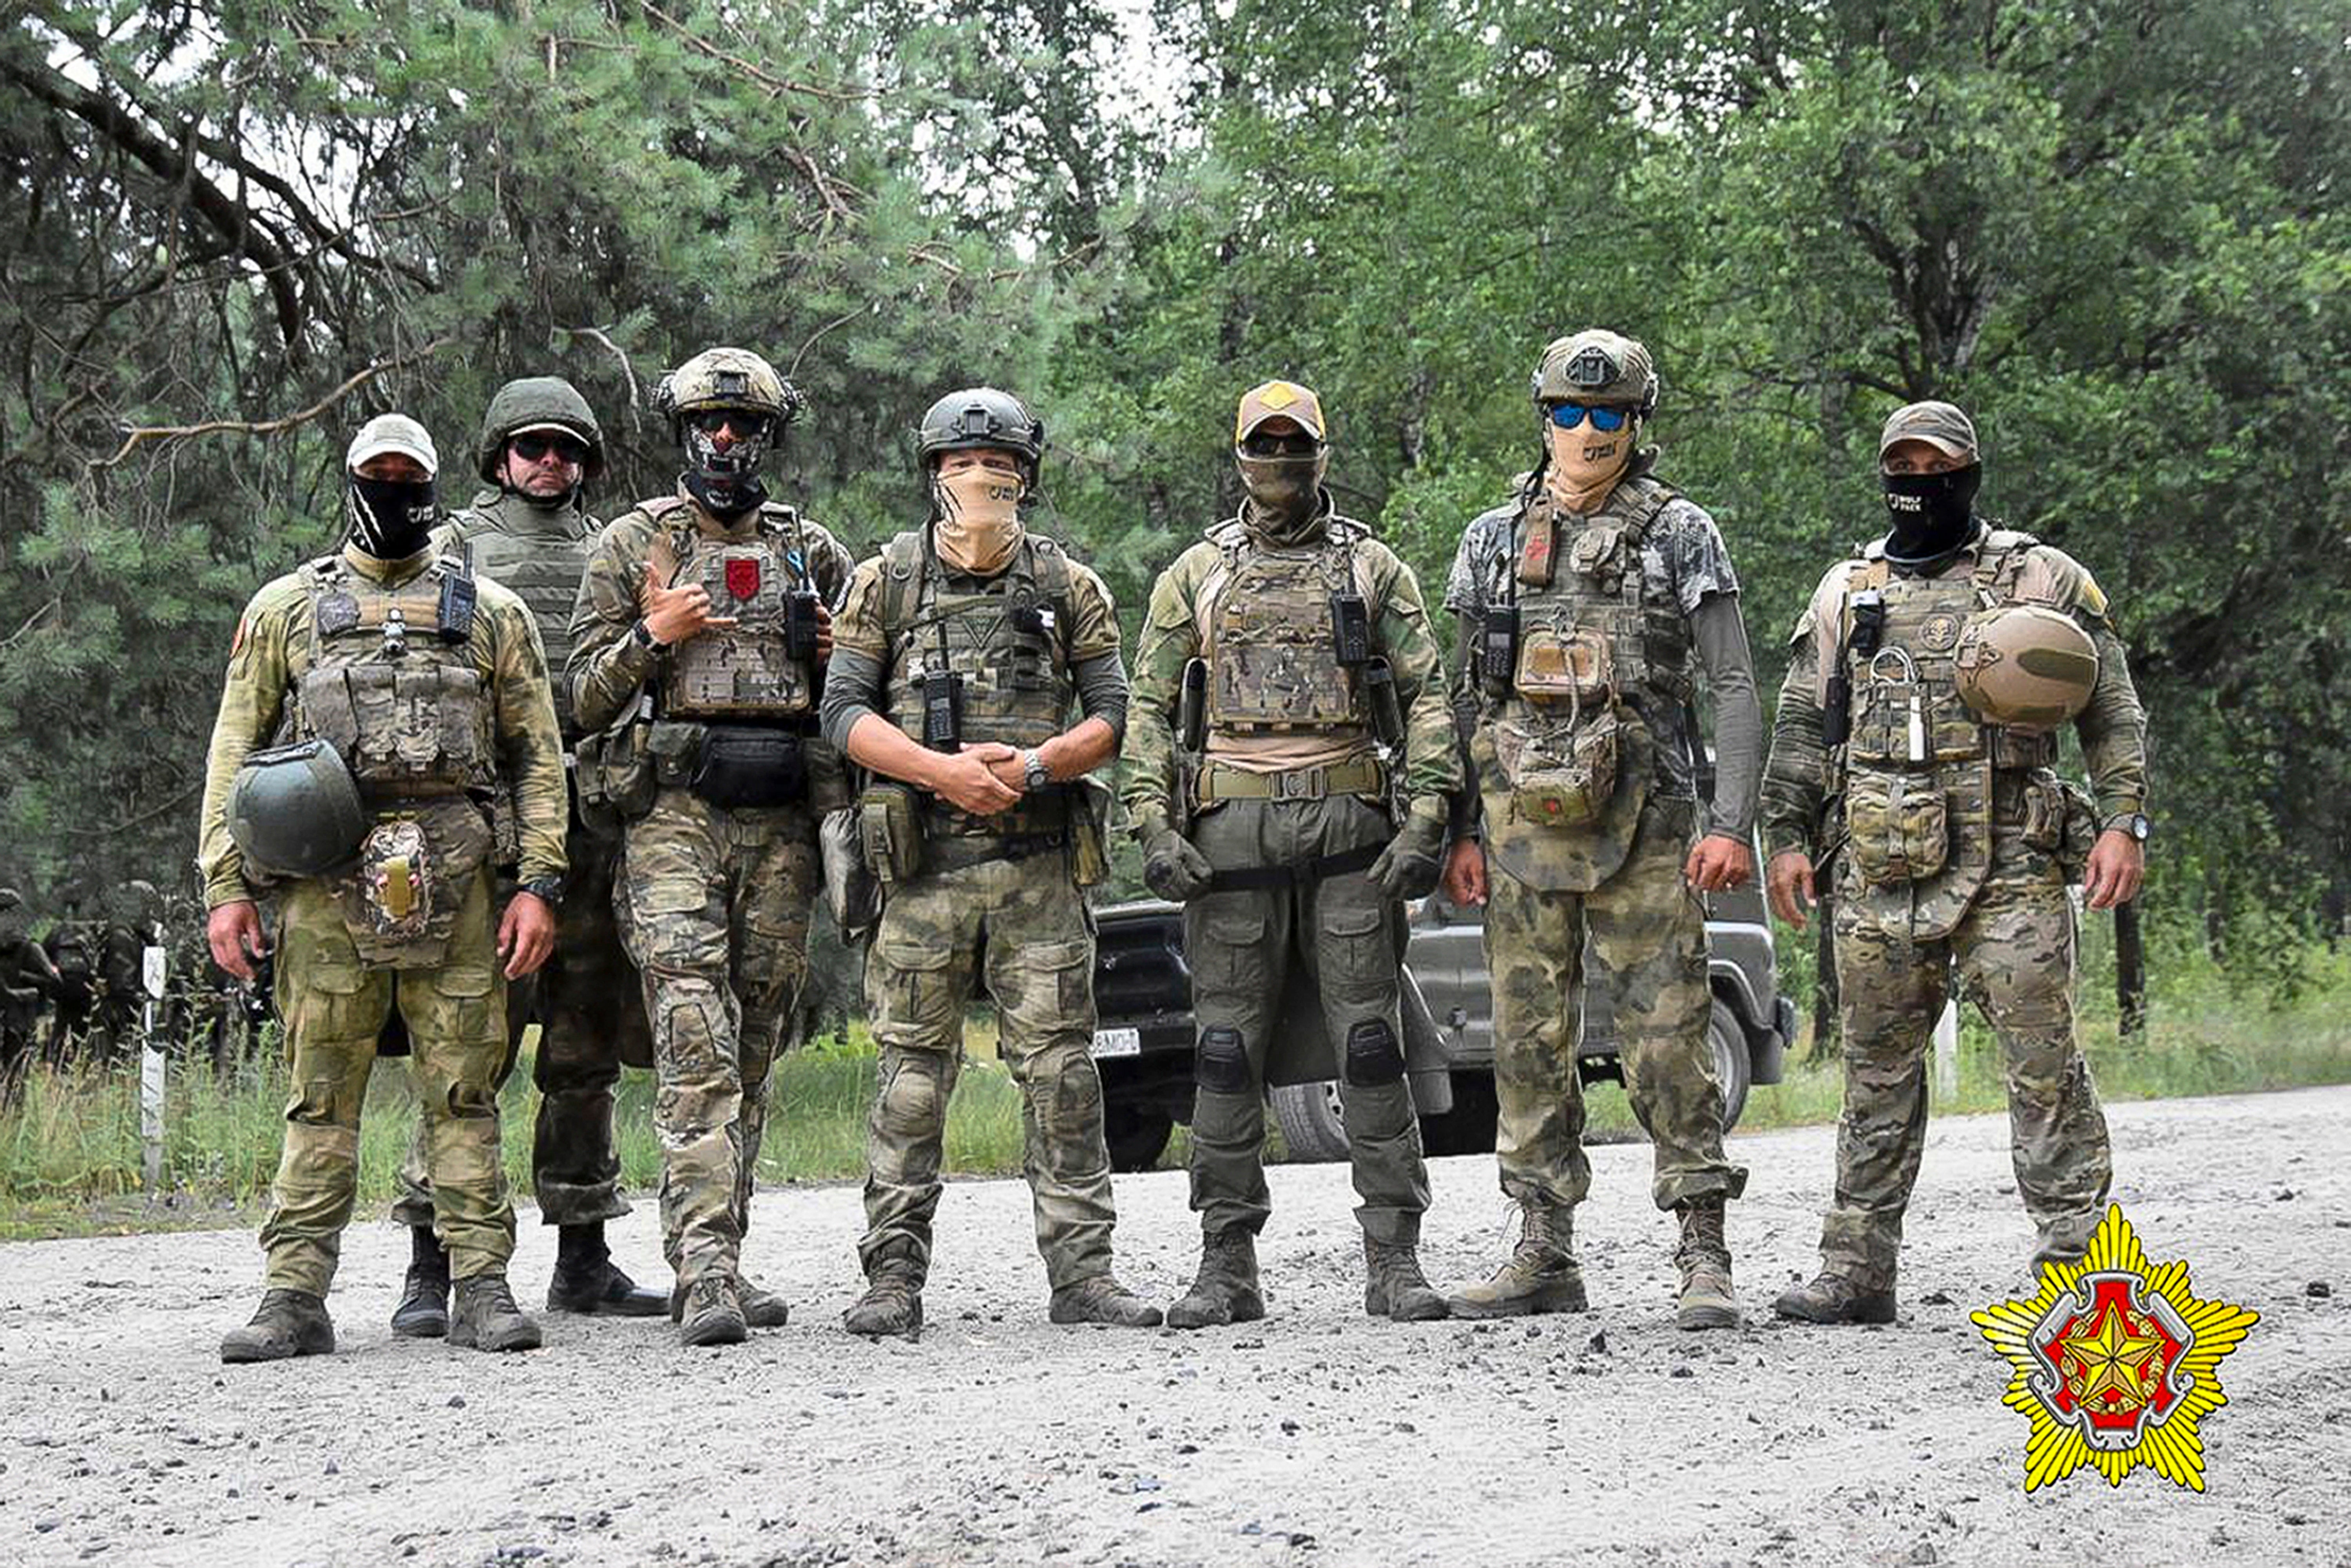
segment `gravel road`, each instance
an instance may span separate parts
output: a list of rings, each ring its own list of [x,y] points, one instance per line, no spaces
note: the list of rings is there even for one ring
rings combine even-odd
[[[2137,1473],[2116,1492],[2087,1472],[2028,1500],[2020,1485],[2025,1420],[1999,1405],[2008,1369],[1966,1321],[1968,1312],[2022,1290],[2030,1232],[2013,1194],[2002,1120],[1938,1120],[1912,1218],[1900,1322],[1890,1329],[1784,1329],[1768,1319],[1769,1296],[1811,1264],[1834,1134],[1824,1127],[1737,1137],[1753,1179],[1730,1224],[1751,1327],[1695,1337],[1670,1327],[1669,1222],[1649,1207],[1645,1146],[1595,1150],[1595,1195],[1578,1223],[1595,1311],[1518,1323],[1390,1326],[1365,1320],[1343,1167],[1279,1168],[1265,1254],[1272,1314],[1259,1325],[1186,1335],[1049,1326],[1023,1186],[994,1180],[949,1188],[922,1343],[868,1345],[841,1333],[861,1217],[853,1186],[763,1193],[747,1255],[753,1273],[798,1302],[794,1324],[737,1349],[681,1352],[665,1323],[556,1320],[541,1353],[495,1358],[388,1334],[405,1239],[380,1221],[353,1230],[336,1297],[340,1354],[272,1367],[222,1368],[215,1343],[256,1298],[259,1257],[246,1231],[7,1245],[0,1284],[0,1548],[13,1563],[2351,1563],[2351,1088],[2112,1107],[2122,1199],[2155,1260],[2189,1259],[2197,1291],[2255,1306],[2263,1320],[2221,1369],[2232,1402],[2206,1421],[2207,1496]],[[1187,1279],[1196,1244],[1180,1173],[1119,1178],[1123,1276],[1164,1301]],[[1439,1161],[1425,1259],[1442,1284],[1479,1276],[1506,1239],[1489,1158]],[[654,1273],[655,1217],[648,1201],[613,1231],[622,1260]],[[527,1218],[516,1280],[536,1298],[552,1260],[552,1237]]]

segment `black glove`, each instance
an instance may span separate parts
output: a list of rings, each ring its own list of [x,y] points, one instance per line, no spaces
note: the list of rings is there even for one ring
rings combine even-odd
[[[1435,800],[1433,816],[1417,800],[1405,822],[1369,870],[1368,876],[1389,900],[1406,901],[1425,897],[1436,889],[1440,874],[1447,836],[1447,810],[1442,800]]]
[[[1213,871],[1206,857],[1178,831],[1169,826],[1155,832],[1145,842],[1144,873],[1146,885],[1158,897],[1179,903],[1187,902],[1207,890]]]

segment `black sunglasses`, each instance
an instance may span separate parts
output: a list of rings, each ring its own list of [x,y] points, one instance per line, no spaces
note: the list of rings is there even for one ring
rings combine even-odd
[[[1311,455],[1318,450],[1320,443],[1314,437],[1303,432],[1289,434],[1257,433],[1250,435],[1241,444],[1241,450],[1247,455],[1258,457]]]
[[[515,436],[510,443],[513,452],[527,462],[538,462],[551,452],[563,462],[583,465],[589,455],[589,448],[584,443],[569,436],[533,434]]]

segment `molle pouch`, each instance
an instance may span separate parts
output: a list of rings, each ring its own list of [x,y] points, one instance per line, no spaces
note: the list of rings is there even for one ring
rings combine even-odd
[[[423,803],[417,810],[380,818],[362,842],[357,868],[329,884],[362,961],[402,968],[430,967],[443,961],[458,912],[494,849],[491,827],[481,809],[465,797],[451,797]]]
[[[1582,576],[1601,579],[1620,578],[1623,572],[1622,553],[1625,533],[1622,524],[1606,524],[1587,528],[1578,535],[1569,549],[1568,563],[1572,570]]]
[[[645,747],[653,780],[659,787],[691,788],[700,768],[705,725],[669,721],[656,721],[645,727]]]
[[[1868,679],[1853,690],[1849,756],[1855,760],[1902,764],[1931,761],[1934,737],[1928,727],[1929,701],[1925,688],[1916,681]]]
[[[1849,853],[1864,880],[1874,886],[1889,887],[1926,880],[1944,868],[1949,851],[1949,805],[1945,792],[1922,777],[1880,772],[1857,772],[1849,779],[1845,799]]]
[[[1520,619],[1519,607],[1514,603],[1487,608],[1480,615],[1479,630],[1479,660],[1480,678],[1489,696],[1507,696],[1512,689],[1518,659]]]
[[[1091,773],[1079,779],[1068,789],[1072,873],[1077,885],[1082,888],[1097,885],[1108,876],[1109,868],[1107,836],[1113,800],[1109,785]]]
[[[710,804],[727,810],[769,809],[805,800],[809,792],[805,757],[798,737],[772,732],[714,728],[707,734],[692,783],[694,792]]]
[[[657,769],[650,750],[651,723],[632,722],[601,736],[598,764],[594,768],[610,812],[619,821],[633,821],[651,810],[658,789]],[[583,745],[581,768],[583,779],[590,770]]]
[[[827,903],[839,930],[846,940],[854,943],[869,936],[880,915],[880,885],[859,850],[857,812],[844,807],[824,814],[820,822],[818,841]]]
[[[1368,607],[1363,595],[1351,590],[1333,591],[1329,598],[1334,661],[1343,668],[1359,668],[1371,659],[1371,634]]]
[[[1605,637],[1582,629],[1539,626],[1522,633],[1513,685],[1520,695],[1537,703],[1573,703],[1590,708],[1604,706],[1612,694],[1614,675],[1609,643]]]
[[[1515,821],[1543,827],[1579,829],[1598,820],[1616,791],[1623,723],[1613,711],[1602,710],[1570,729],[1525,730],[1513,726],[1497,728],[1497,758],[1508,784],[1510,809]]]
[[[2022,840],[2028,848],[2046,853],[2057,853],[2065,846],[2067,801],[2064,789],[2054,778],[2031,778],[2024,780],[2022,791]]]
[[[919,872],[922,856],[920,817],[912,788],[895,781],[878,780],[866,788],[856,809],[859,846],[866,863],[885,891],[912,879]]]

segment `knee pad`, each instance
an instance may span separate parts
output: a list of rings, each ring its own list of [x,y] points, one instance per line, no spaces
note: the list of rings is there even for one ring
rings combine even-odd
[[[1201,1030],[1196,1054],[1196,1082],[1199,1087],[1216,1092],[1243,1094],[1251,1088],[1251,1074],[1248,1057],[1239,1031],[1228,1028],[1211,1028]]]
[[[949,1099],[945,1082],[946,1059],[938,1053],[924,1051],[902,1051],[886,1068],[878,1097],[876,1125],[896,1138],[927,1139],[942,1134]]]
[[[1395,1033],[1384,1018],[1360,1021],[1351,1027],[1346,1037],[1343,1065],[1346,1082],[1356,1087],[1380,1086],[1395,1082],[1403,1077],[1405,1064]]]

